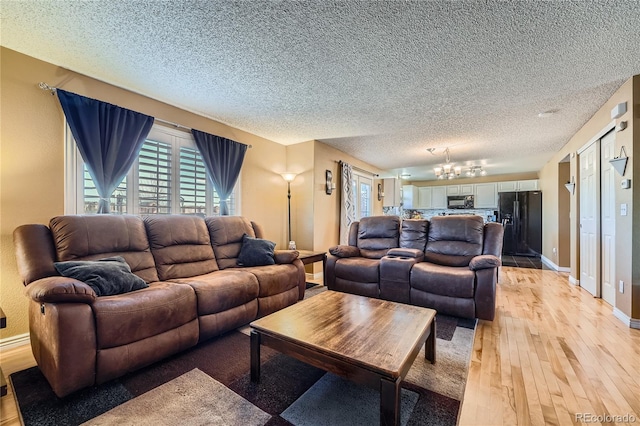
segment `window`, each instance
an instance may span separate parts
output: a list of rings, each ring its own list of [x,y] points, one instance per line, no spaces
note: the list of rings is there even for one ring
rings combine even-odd
[[[155,124],[142,147],[138,159],[128,174],[111,196],[110,201],[112,214],[183,214],[218,215],[220,199],[206,175],[204,163],[190,133]],[[78,151],[70,131],[67,127],[66,166],[67,191],[65,210],[68,214],[97,213],[99,197],[96,188]],[[231,215],[236,214],[236,190],[233,191],[228,202]]]
[[[371,216],[372,212],[372,194],[373,180],[369,177],[360,174],[354,171],[352,181],[354,197],[356,202],[356,215],[357,221],[363,217]]]

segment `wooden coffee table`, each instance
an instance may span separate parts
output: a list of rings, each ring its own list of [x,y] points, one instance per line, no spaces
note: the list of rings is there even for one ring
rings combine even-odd
[[[380,390],[380,425],[400,425],[400,394],[401,384],[424,343],[425,357],[434,364],[436,356],[435,337],[436,327],[435,310],[333,291],[326,291],[318,295],[297,303],[251,323],[251,381],[258,383],[260,375],[260,346],[265,345],[304,362],[354,381]]]

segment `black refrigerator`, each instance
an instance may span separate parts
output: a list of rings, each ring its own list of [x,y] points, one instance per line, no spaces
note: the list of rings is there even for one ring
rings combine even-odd
[[[503,192],[499,193],[499,221],[503,224],[504,228],[503,254],[523,256],[533,256],[540,257],[542,250],[542,195],[541,191],[525,191],[523,192]]]

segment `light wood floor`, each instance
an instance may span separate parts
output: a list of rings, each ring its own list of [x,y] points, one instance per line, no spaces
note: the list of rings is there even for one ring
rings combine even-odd
[[[611,306],[580,288],[569,284],[567,275],[545,270],[502,267],[497,293],[497,313],[493,322],[480,321],[475,336],[474,347],[459,425],[567,425],[589,423],[586,416],[634,416],[636,425],[640,425],[640,330],[631,329],[613,316]]]
[[[497,313],[494,322],[480,321],[477,328],[471,364],[459,425],[566,425],[587,423],[587,416],[635,416],[635,424],[640,426],[640,331],[628,328],[612,315],[612,308],[600,299],[595,299],[580,288],[569,284],[567,275],[544,270],[502,267],[498,286]],[[0,353],[0,364],[6,375],[35,365],[29,346],[24,346]],[[19,425],[19,421],[13,397],[9,388],[9,394],[1,399],[0,425]],[[584,412],[583,421],[576,415]]]

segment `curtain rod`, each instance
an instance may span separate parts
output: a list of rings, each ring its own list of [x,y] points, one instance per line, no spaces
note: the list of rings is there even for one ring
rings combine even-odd
[[[379,177],[379,174],[363,169],[359,167],[355,166],[352,165],[352,168],[358,171],[359,171],[373,175],[375,177]],[[336,163],[343,164],[344,162],[340,160],[341,161],[336,161]]]
[[[165,120],[154,117],[154,121],[170,126],[175,128],[184,130],[190,133],[192,129],[189,127]],[[44,82],[39,82],[38,87],[42,90],[49,91],[53,96],[56,92],[57,88],[51,86]],[[253,146],[249,144],[245,144],[248,148],[252,148]]]

